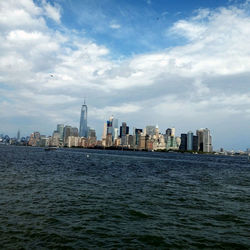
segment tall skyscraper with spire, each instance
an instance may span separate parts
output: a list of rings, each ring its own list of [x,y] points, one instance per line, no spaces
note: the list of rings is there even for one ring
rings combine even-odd
[[[87,122],[87,106],[85,101],[84,99],[84,104],[82,106],[81,110],[80,121],[79,136],[82,137],[87,137],[88,133]]]

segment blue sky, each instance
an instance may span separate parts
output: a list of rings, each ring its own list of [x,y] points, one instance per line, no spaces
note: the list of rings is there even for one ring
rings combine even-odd
[[[58,122],[79,127],[81,103],[86,96],[89,109],[89,125],[95,128],[100,139],[104,121],[112,115],[118,118],[120,123],[126,121],[130,127],[143,128],[147,125],[159,125],[161,132],[172,126],[176,128],[177,134],[206,127],[212,131],[214,148],[236,149],[245,149],[249,147],[250,123],[250,90],[249,86],[250,72],[250,1],[169,1],[154,0],[126,1],[104,0],[100,1],[88,0],[83,1],[71,0],[51,1],[43,0],[0,1],[0,133],[15,136],[19,127],[23,136],[37,130],[44,134],[51,135]]]
[[[178,37],[174,37],[166,31],[180,19],[190,18],[198,9],[205,8],[214,9],[223,6],[227,6],[232,3],[224,0],[218,1],[210,0],[202,1],[198,0],[188,1],[180,0],[176,1],[166,0],[152,0],[124,1],[106,0],[102,1],[90,0],[66,0],[58,2],[62,9],[62,22],[67,28],[85,32],[86,37],[109,48],[116,57],[127,57],[139,53],[146,53],[164,49],[173,46],[180,45],[185,43],[185,39]],[[51,4],[56,3],[51,0]]]

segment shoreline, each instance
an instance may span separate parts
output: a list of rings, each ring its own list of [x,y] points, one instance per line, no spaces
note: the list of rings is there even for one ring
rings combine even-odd
[[[110,151],[119,151],[124,152],[122,151],[129,152],[144,152],[155,153],[153,152],[160,153],[168,153],[196,155],[205,155],[224,156],[231,156],[229,157],[236,156],[240,156],[244,157],[247,156],[247,153],[244,154],[236,152],[235,153],[231,153],[227,152],[228,153],[210,152],[202,152],[190,151],[170,150],[154,150],[156,151],[144,150],[133,149],[122,147],[113,147],[115,146],[109,147],[105,147],[97,146],[95,147],[58,147],[55,149],[71,149],[75,150],[76,149],[83,150],[88,149],[86,150],[91,150]],[[37,148],[46,149],[51,148],[55,148],[53,147],[41,147],[37,146],[21,145],[14,145],[2,143],[0,143],[0,146],[14,146],[18,147]]]

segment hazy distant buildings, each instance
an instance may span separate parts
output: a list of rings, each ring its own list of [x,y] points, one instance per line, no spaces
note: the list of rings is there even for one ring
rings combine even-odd
[[[85,102],[85,100],[83,106],[82,104],[80,119],[79,135],[81,137],[85,137],[87,138],[88,129],[87,126],[87,106]]]

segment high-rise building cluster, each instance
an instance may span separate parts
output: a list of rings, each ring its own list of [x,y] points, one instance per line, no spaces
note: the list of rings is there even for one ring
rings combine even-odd
[[[191,130],[186,134],[181,134],[181,137],[175,135],[175,128],[167,128],[165,133],[160,133],[158,126],[150,125],[146,126],[144,129],[138,128],[133,128],[132,133],[129,133],[129,127],[126,122],[122,122],[122,123],[119,129],[118,124],[118,119],[114,118],[112,115],[109,120],[104,123],[102,138],[102,147],[118,147],[139,150],[155,151],[160,150],[170,150],[193,151],[208,152],[212,152],[212,139],[209,129],[200,129],[196,131],[196,135],[195,136]],[[118,131],[120,132],[118,136]]]
[[[209,128],[208,130],[207,128],[204,129],[200,129],[196,131],[196,135],[194,135],[192,131],[189,131],[186,135],[185,133],[181,134],[181,141],[180,150],[187,151],[195,151],[208,152],[212,152],[212,139]]]
[[[87,112],[88,108],[84,100],[84,104],[82,106],[80,116],[80,122],[79,131],[77,127],[73,127],[68,125],[60,124],[57,125],[57,129],[53,132],[52,136],[47,136],[41,135],[38,131],[31,134],[28,141],[28,145],[32,146],[49,147],[95,147],[97,144],[97,140],[96,133],[95,129],[91,128],[87,126]]]
[[[50,147],[48,146],[55,147],[95,147],[97,144],[97,139],[95,130],[92,128],[88,128],[86,137],[80,137],[79,135],[78,128],[67,125],[65,127],[62,123],[57,125],[57,130],[54,131],[52,135],[47,137],[43,135],[39,135],[41,134],[39,132],[35,132],[31,134],[28,141],[28,145],[31,146]]]
[[[104,123],[102,137],[100,141],[97,140],[96,132],[95,129],[88,127],[87,118],[88,108],[84,100],[84,103],[81,108],[79,129],[70,125],[58,124],[56,129],[52,134],[52,136],[48,136],[42,135],[38,132],[34,132],[27,138],[20,137],[20,130],[18,130],[17,137],[14,143],[32,146],[49,147],[92,147],[113,148],[117,148],[137,150],[157,151],[174,150],[187,151],[206,152],[208,153],[213,151],[212,146],[212,138],[209,129],[198,129],[195,134],[191,131],[186,133],[182,133],[180,137],[176,135],[175,127],[167,128],[162,134],[157,125],[149,125],[144,128],[129,128],[126,122],[122,122],[120,127],[117,119],[113,115]],[[8,141],[7,137],[3,140]]]

